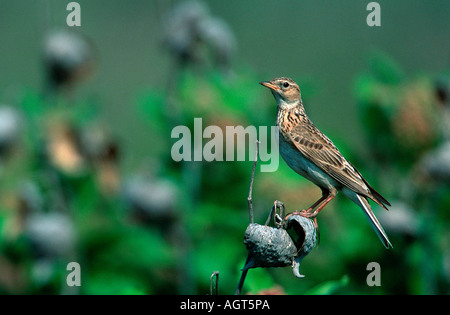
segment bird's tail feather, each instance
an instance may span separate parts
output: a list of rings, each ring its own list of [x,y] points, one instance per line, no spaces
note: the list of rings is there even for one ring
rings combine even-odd
[[[372,210],[370,205],[366,198],[361,196],[357,194],[357,198],[359,199],[361,208],[363,209],[369,220],[373,228],[382,242],[384,246],[388,249],[389,247],[393,248],[393,247],[388,238],[383,228],[377,219],[375,215]]]
[[[360,173],[361,178],[369,189],[372,195],[370,198],[374,201],[379,205],[385,209],[388,210],[387,206],[391,206],[391,204],[379,193],[372,187],[369,184],[362,176]]]

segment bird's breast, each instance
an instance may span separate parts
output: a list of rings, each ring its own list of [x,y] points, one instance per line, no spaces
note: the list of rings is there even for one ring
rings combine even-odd
[[[335,187],[339,187],[339,183],[332,178],[307,158],[290,143],[280,134],[279,140],[279,144],[280,154],[290,168],[300,175],[319,186],[331,189],[331,190]]]

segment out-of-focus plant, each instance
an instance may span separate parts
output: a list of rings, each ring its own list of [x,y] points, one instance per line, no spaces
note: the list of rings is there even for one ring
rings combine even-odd
[[[86,37],[79,33],[72,31],[61,29],[61,30],[50,32],[45,41],[43,51],[43,59],[48,87],[51,90],[59,90],[63,88],[70,90],[78,82],[89,76],[93,71],[96,59],[93,46],[91,42]]]
[[[359,76],[355,85],[355,91],[362,121],[372,152],[379,161],[395,163],[404,168],[409,168],[413,165],[415,160],[425,152],[436,145],[441,136],[438,128],[439,114],[434,87],[430,78],[422,77],[412,80],[407,78],[403,71],[397,63],[385,54],[372,54],[369,71]]]
[[[448,200],[443,193],[449,187],[447,162],[448,158],[448,126],[447,101],[448,87],[440,74],[423,74],[414,78],[407,76],[397,63],[387,55],[379,53],[372,56],[370,71],[360,75],[356,81],[355,91],[365,132],[370,146],[370,153],[377,162],[382,162],[383,166],[376,177],[390,192],[393,197],[391,211],[379,217],[387,232],[393,234],[394,252],[390,263],[397,266],[408,265],[410,269],[401,276],[406,282],[405,286],[395,288],[400,291],[404,290],[409,293],[429,293],[446,292],[441,290],[450,280],[448,276],[442,276],[443,270],[441,265],[447,244],[444,240],[448,234],[448,217],[443,209],[448,209]],[[418,266],[427,259],[431,259],[426,269]]]
[[[214,67],[222,70],[226,72],[230,71],[231,61],[236,48],[236,41],[233,33],[227,23],[221,19],[211,14],[207,6],[204,2],[193,0],[181,2],[170,11],[164,19],[164,30],[163,41],[167,48],[173,53],[176,60],[182,65],[186,65],[190,63],[204,64],[211,60]]]
[[[188,126],[193,134],[194,117],[202,117],[204,126],[217,124],[224,132],[227,126],[272,126],[276,110],[271,98],[260,90],[261,78],[250,69],[233,70],[236,40],[230,26],[211,11],[203,1],[183,1],[168,11],[161,23],[162,42],[171,59],[171,68],[157,76],[166,77],[166,86],[143,89],[136,102],[136,119],[144,118],[149,130],[143,156],[138,156],[114,134],[104,120],[98,101],[72,98],[75,86],[90,75],[96,64],[95,50],[91,42],[73,31],[56,31],[47,37],[42,55],[44,75],[54,97],[28,89],[20,90],[7,107],[0,107],[0,161],[3,167],[0,176],[0,293],[158,294],[183,293],[203,294],[210,291],[210,274],[217,269],[220,273],[220,293],[233,292],[239,280],[240,269],[245,263],[244,232],[248,222],[247,193],[251,162],[174,162],[170,155],[172,127],[181,124]],[[379,215],[394,244],[394,251],[385,252],[356,208],[339,196],[320,217],[321,245],[302,264],[302,273],[308,275],[299,282],[287,268],[253,269],[247,276],[244,289],[251,293],[271,294],[408,293],[449,292],[448,210],[450,206],[447,175],[448,145],[442,139],[448,139],[448,82],[445,77],[421,76],[412,80],[392,58],[379,54],[372,59],[369,70],[358,78],[355,90],[363,124],[376,164],[350,151],[369,171],[368,177],[385,190],[393,206],[391,212]],[[300,210],[314,201],[320,191],[296,175],[281,161],[276,173],[259,173],[254,189],[256,213],[263,213],[277,199],[283,200],[289,209]],[[82,287],[69,290],[65,282],[67,261],[78,261],[82,269]],[[373,288],[366,286],[368,261],[379,261],[382,266],[382,287]],[[302,81],[304,98],[311,97],[313,88],[307,80]],[[348,151],[345,141],[339,148]]]

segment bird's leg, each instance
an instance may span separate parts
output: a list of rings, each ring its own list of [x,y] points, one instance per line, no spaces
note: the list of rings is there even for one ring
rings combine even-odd
[[[305,217],[312,217],[312,211],[319,205],[329,196],[329,192],[324,191],[321,198],[318,200],[306,210],[297,211],[299,210],[297,210],[292,213],[293,214],[297,214],[301,215]]]
[[[332,191],[322,188],[322,197],[318,200],[309,208],[307,210],[295,211],[286,216],[285,220],[291,215],[297,214],[298,215],[309,218],[313,218],[314,220],[316,230],[319,232],[317,220],[317,216],[320,211],[337,195],[337,191],[334,190]],[[318,206],[319,204],[320,206],[313,212],[312,212],[314,208]]]
[[[322,194],[322,197],[319,199],[312,205],[306,210],[305,211],[309,213],[313,211],[314,209],[315,208],[323,202],[328,196],[329,195]]]
[[[335,190],[331,191],[327,189],[321,187],[322,191],[322,197],[318,200],[310,207],[307,210],[295,211],[287,216],[286,219],[291,215],[295,214],[300,215],[304,217],[311,218],[314,220],[315,228],[317,232],[317,238],[320,243],[320,234],[317,220],[317,216],[320,211],[337,195],[337,191]],[[318,206],[320,206],[314,211],[312,210]]]
[[[313,212],[312,213],[308,212],[309,217],[315,218],[322,209],[337,195],[334,193],[330,193],[329,195],[323,203]]]
[[[322,191],[322,196],[312,205],[306,210],[302,210],[305,211],[306,213],[310,213],[319,205],[328,197],[329,197],[331,193],[328,189],[320,187]]]

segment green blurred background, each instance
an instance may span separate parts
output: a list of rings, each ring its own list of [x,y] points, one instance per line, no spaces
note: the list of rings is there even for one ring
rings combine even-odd
[[[250,269],[243,293],[333,294],[448,294],[450,277],[449,224],[449,132],[450,6],[448,1],[381,1],[381,27],[369,27],[366,23],[368,1],[207,1],[203,2],[124,0],[77,1],[81,7],[81,27],[71,28],[89,39],[87,62],[71,69],[72,80],[55,80],[43,52],[48,32],[66,27],[67,1],[0,0],[0,104],[5,104],[0,109],[0,293],[101,294],[209,294],[210,275],[217,269],[220,273],[220,294],[233,294],[247,253],[242,239],[248,223],[247,198],[252,162],[174,163],[170,156],[172,126],[181,123],[192,127],[194,117],[203,117],[203,124],[272,126],[276,112],[274,99],[258,82],[280,76],[290,76],[300,84],[305,107],[311,119],[327,134],[368,180],[393,206],[389,214],[375,208],[395,248],[385,251],[358,207],[339,195],[319,217],[321,244],[306,257],[300,268],[306,279],[296,279],[289,268]],[[293,172],[281,160],[278,172],[256,174],[254,191],[255,221],[263,224],[275,199],[283,201],[289,211],[309,207],[320,195],[320,190]],[[73,288],[66,286],[67,262],[76,261],[81,264],[82,286]],[[367,264],[373,260],[381,264],[381,287],[366,286]],[[186,33],[201,24],[202,31],[193,35]],[[179,43],[189,42],[187,50],[180,50]]]

